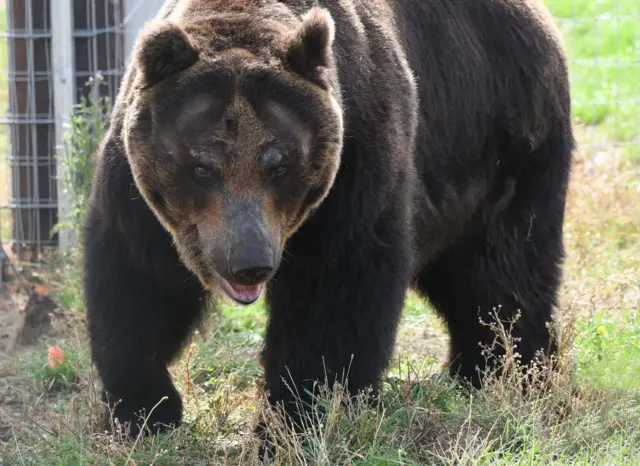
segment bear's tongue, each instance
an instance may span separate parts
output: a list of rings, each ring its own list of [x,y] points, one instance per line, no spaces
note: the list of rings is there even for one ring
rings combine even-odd
[[[233,299],[242,304],[251,304],[259,298],[262,291],[263,284],[249,286],[236,284],[233,284],[223,279],[222,282],[226,293]]]

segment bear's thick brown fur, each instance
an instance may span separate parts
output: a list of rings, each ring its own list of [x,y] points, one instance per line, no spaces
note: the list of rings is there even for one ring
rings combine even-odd
[[[521,314],[514,331],[524,363],[532,362],[538,349],[552,353],[556,346],[549,332],[563,261],[562,226],[573,142],[566,60],[557,32],[539,0],[483,0],[459,2],[444,0],[169,0],[140,35],[113,112],[110,129],[99,152],[85,235],[85,289],[92,354],[116,418],[135,427],[140,409],[148,412],[165,395],[168,399],[156,407],[148,422],[152,429],[181,422],[182,404],[166,369],[200,319],[207,294],[220,290],[242,303],[253,302],[264,291],[269,320],[262,358],[269,397],[293,414],[292,391],[304,397],[315,381],[347,377],[350,392],[377,386],[392,355],[398,322],[407,289],[413,287],[432,303],[448,324],[451,338],[450,371],[479,385],[478,370],[486,366],[479,344],[490,344],[494,335],[478,321],[496,308],[505,320]]]

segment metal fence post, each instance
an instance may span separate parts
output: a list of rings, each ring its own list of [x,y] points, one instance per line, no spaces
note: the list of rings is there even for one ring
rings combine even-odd
[[[68,127],[68,122],[74,111],[75,96],[73,30],[73,0],[56,0],[55,6],[50,9],[51,17],[52,44],[51,49],[53,68],[53,82],[55,117],[56,162],[58,217],[59,221],[64,221],[71,208],[69,193],[64,189],[63,181],[66,175],[66,168],[63,162],[65,155],[65,133]],[[67,229],[62,229],[59,233],[59,246],[63,249],[71,246],[74,242],[73,233]]]

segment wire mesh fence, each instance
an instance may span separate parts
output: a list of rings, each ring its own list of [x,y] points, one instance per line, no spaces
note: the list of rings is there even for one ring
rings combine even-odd
[[[61,121],[69,103],[74,106],[86,95],[115,97],[134,39],[145,21],[153,17],[161,5],[163,0],[0,0],[0,246],[0,262],[4,251],[19,261],[38,262],[41,252],[59,245],[59,236],[51,231],[58,220],[62,194],[58,192],[56,146],[60,144]],[[571,66],[573,110],[578,126],[580,148],[587,151],[620,153],[634,164],[640,162],[640,8],[636,0],[544,0],[563,34]],[[63,96],[59,91],[62,78],[56,75],[54,64],[60,52],[56,40],[70,40],[72,85]],[[72,32],[68,38],[53,37],[59,29],[61,6],[68,2],[68,14]],[[103,77],[99,85],[86,85],[98,73]]]
[[[23,262],[37,262],[41,252],[56,247],[59,239],[53,228],[59,219],[59,202],[56,146],[60,141],[61,120],[66,117],[56,105],[56,91],[54,65],[56,58],[55,39],[70,41],[71,84],[66,86],[73,91],[62,102],[72,106],[89,92],[113,96],[117,91],[124,65],[123,22],[122,9],[119,1],[105,0],[85,0],[68,2],[69,22],[73,27],[68,38],[55,38],[57,11],[64,4],[59,0],[0,0],[0,101],[2,118],[0,124],[0,237],[4,252]],[[98,72],[103,76],[102,86],[87,86],[87,81]]]
[[[53,182],[55,178],[53,152],[54,145],[52,91],[49,80],[51,67],[51,59],[48,45],[50,41],[50,21],[48,4],[39,0],[23,2],[10,0],[4,4],[4,28],[6,32],[2,44],[2,71],[1,93],[5,110],[0,140],[4,158],[2,192],[3,205],[10,209],[0,217],[0,226],[3,239],[7,236],[18,239],[41,237],[41,246],[46,246],[54,242],[55,238],[45,238],[41,233],[52,227],[55,218],[56,194]]]

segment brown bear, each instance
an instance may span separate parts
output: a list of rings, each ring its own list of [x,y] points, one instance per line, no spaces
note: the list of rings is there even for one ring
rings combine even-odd
[[[413,288],[431,302],[449,326],[451,342],[449,366],[452,373],[479,387],[486,360],[479,345],[493,341],[491,329],[481,324],[495,308],[505,320],[521,315],[513,331],[523,363],[531,363],[540,351],[552,355],[556,345],[550,329],[564,255],[562,237],[565,202],[573,145],[566,57],[558,34],[540,0],[482,0],[459,2],[441,0],[169,0],[140,34],[112,114],[110,129],[99,150],[85,233],[85,293],[92,355],[103,383],[104,395],[118,421],[135,425],[165,396],[148,420],[152,430],[181,423],[182,403],[166,369],[201,319],[209,293],[224,293],[240,303],[251,303],[263,295],[269,318],[263,355],[266,388],[271,403],[281,402],[295,419],[294,392],[305,398],[315,382],[344,380],[350,393],[377,387],[392,355],[397,326],[407,290]]]

